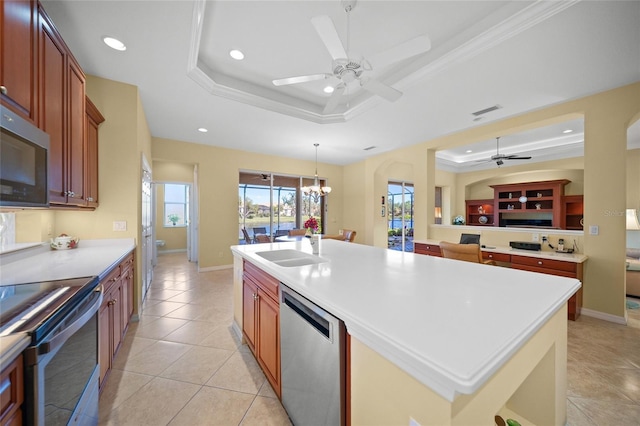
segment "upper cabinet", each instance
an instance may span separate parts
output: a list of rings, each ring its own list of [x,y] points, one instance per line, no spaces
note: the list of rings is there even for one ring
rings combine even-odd
[[[98,112],[97,119],[87,121],[85,91],[85,74],[39,2],[35,0],[3,0],[0,18],[1,50],[0,64],[2,92],[1,98],[2,104],[33,122],[50,136],[48,183],[51,207],[97,207],[97,132],[97,125],[93,128],[86,127],[105,120]]]
[[[38,67],[37,42],[37,2],[25,0],[3,0],[0,11],[0,55],[2,59],[0,63],[0,102],[2,106],[10,109],[19,115],[37,124],[37,73]]]
[[[84,186],[86,194],[87,207],[98,207],[98,129],[100,124],[106,120],[87,96],[85,105],[86,115],[86,121],[85,125],[86,135],[86,145],[85,149],[86,153],[86,160],[85,182]]]

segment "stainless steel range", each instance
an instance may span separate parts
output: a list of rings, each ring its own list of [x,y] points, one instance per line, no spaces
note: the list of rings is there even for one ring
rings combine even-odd
[[[24,351],[25,367],[25,388],[24,425],[95,425],[98,421],[99,372],[98,361],[98,310],[102,301],[102,289],[96,276],[64,280],[0,286],[0,336],[26,331],[31,337],[30,346]]]

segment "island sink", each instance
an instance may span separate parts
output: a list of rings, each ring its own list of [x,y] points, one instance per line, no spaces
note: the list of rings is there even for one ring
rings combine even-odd
[[[327,262],[327,260],[311,254],[291,249],[256,252],[255,254],[282,267],[292,267],[316,264]]]

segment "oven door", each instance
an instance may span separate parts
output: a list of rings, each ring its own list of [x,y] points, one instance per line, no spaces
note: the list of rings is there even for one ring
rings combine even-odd
[[[98,360],[98,309],[102,302],[102,287],[99,286],[85,298],[39,342],[25,350],[25,424],[40,425],[97,424],[98,420],[99,373]]]

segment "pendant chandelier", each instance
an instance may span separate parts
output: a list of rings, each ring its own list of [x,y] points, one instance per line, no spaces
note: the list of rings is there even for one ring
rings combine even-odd
[[[317,168],[317,151],[319,144],[315,143],[314,145],[316,150],[315,157],[315,161],[316,165],[315,167],[314,184],[311,186],[305,186],[301,188],[304,195],[309,196],[313,198],[314,202],[318,202],[320,197],[327,195],[331,192],[331,187],[327,186],[320,186],[320,182],[318,177]]]

